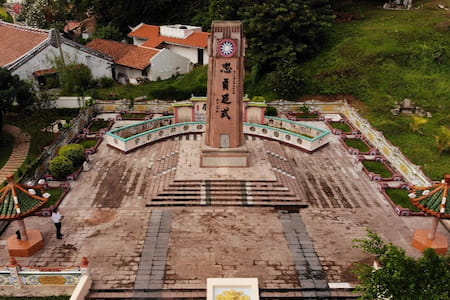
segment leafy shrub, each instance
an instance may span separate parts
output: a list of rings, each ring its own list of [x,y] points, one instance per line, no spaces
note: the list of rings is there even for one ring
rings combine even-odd
[[[277,108],[273,106],[269,106],[266,108],[265,115],[270,116],[277,116]]]
[[[81,64],[71,64],[63,67],[59,66],[60,72],[60,78],[62,85],[62,94],[65,95],[82,94],[92,86],[93,82],[93,78],[92,73],[88,66]]]
[[[114,84],[115,83],[114,79],[107,77],[102,77],[98,79],[98,86],[101,88],[111,88]]]
[[[64,156],[71,160],[74,166],[79,166],[85,159],[84,147],[79,144],[69,144],[62,146],[58,153],[60,156]]]
[[[13,21],[12,17],[9,14],[5,9],[0,7],[0,19],[4,20],[4,21],[12,23]]]
[[[74,171],[74,167],[72,161],[68,158],[64,156],[58,156],[51,160],[50,163],[50,168],[51,174],[57,178],[63,178],[68,175],[72,173]]]

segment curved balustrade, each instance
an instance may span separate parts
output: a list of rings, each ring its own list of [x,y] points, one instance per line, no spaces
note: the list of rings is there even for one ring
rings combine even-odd
[[[128,152],[144,145],[174,136],[185,134],[200,134],[204,132],[206,128],[205,122],[193,122],[173,123],[173,117],[169,116],[145,121],[112,130],[106,133],[106,140],[107,144],[124,152]],[[258,124],[248,123],[244,123],[243,129],[245,134],[263,137],[279,141],[305,150],[311,152],[323,146],[328,143],[325,137],[330,133],[329,131],[288,120],[277,118],[267,118],[267,123],[277,127]],[[309,135],[307,136],[294,132],[294,130]]]

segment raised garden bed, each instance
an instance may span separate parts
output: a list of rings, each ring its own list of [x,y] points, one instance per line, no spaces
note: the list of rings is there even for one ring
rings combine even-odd
[[[332,128],[341,130],[343,132],[348,133],[352,132],[352,129],[347,123],[343,122],[329,122],[329,124]]]
[[[76,166],[76,171],[68,175],[64,178],[57,178],[51,174],[47,174],[44,176],[45,180],[50,181],[66,181],[64,180],[72,181],[76,180],[83,169],[83,165],[79,165],[81,166]]]
[[[103,139],[101,136],[100,136],[96,138],[86,138],[84,134],[82,135],[78,135],[80,136],[75,139],[74,143],[80,144],[85,150],[85,152],[86,158],[88,154],[89,155],[96,153],[97,150]]]
[[[370,149],[368,145],[363,141],[360,139],[345,139],[344,142],[347,146],[356,149],[358,149],[360,153],[366,153],[370,151]]]
[[[393,173],[391,171],[383,162],[379,161],[373,161],[365,160],[367,161],[362,161],[363,166],[365,167],[367,171],[376,174],[380,175],[381,177],[385,179],[393,177]]]
[[[65,190],[63,188],[54,187],[47,189],[45,192],[50,194],[50,197],[43,208],[50,208],[56,204],[63,194]]]
[[[404,189],[400,189],[387,188],[385,191],[386,195],[391,199],[394,204],[399,206],[403,208],[409,209],[412,212],[420,212],[420,209],[419,209],[413,205],[408,195],[408,191]]]
[[[305,113],[298,112],[294,113],[294,118],[295,116],[296,120],[304,120],[319,119],[319,114],[317,113]]]
[[[152,119],[150,118],[154,115],[152,113],[144,112],[122,112],[115,118],[118,120],[145,120]]]
[[[91,121],[87,128],[89,129],[89,131],[93,133],[98,132],[102,129],[108,130],[111,126],[113,122],[113,121],[106,120],[100,119],[95,119]]]
[[[99,139],[95,138],[89,138],[82,140],[78,142],[77,143],[81,145],[86,149],[88,149],[94,147],[98,143]]]

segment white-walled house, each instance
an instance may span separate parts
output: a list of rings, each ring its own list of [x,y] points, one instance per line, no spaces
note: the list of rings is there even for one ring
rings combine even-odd
[[[162,26],[148,25],[142,23],[132,29],[128,36],[133,38],[133,44],[138,46],[171,50],[171,51],[189,59],[191,63],[200,65],[207,64],[209,59],[207,51],[209,32],[202,32],[201,27],[185,25],[172,25]]]
[[[113,77],[123,84],[127,83],[136,84],[142,81],[148,80],[153,81],[167,79],[177,75],[189,72],[191,65],[189,59],[166,49],[160,49],[131,45],[109,40],[100,39],[96,39],[85,45],[88,47],[104,54],[112,58],[115,64]]]
[[[9,23],[0,21],[0,66],[9,70],[21,79],[35,80],[40,82],[40,76],[56,73],[55,66],[55,60],[61,57],[61,49],[66,63],[86,64],[91,70],[94,78],[107,77],[112,77],[112,68],[114,63],[111,58],[99,52],[62,37],[57,38],[55,30],[43,30]]]

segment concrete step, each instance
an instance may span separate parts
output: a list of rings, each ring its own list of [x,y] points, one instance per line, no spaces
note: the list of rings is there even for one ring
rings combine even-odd
[[[253,201],[244,203],[243,201],[228,201],[212,200],[207,204],[203,204],[199,201],[163,201],[153,200],[145,205],[148,207],[161,206],[271,206],[269,207],[276,206],[285,206],[308,207],[307,203],[299,201]]]

